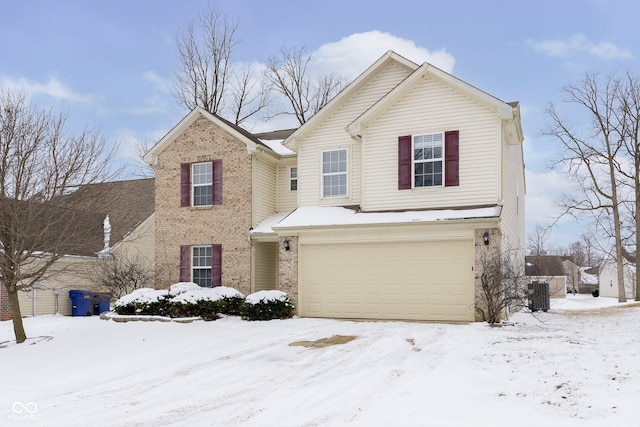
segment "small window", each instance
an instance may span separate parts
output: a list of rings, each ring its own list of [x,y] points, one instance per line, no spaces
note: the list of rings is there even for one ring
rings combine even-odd
[[[192,281],[202,287],[212,287],[212,246],[192,246]]]
[[[414,137],[413,144],[414,188],[439,186],[443,185],[443,133],[435,133],[437,134],[419,135]]]
[[[193,206],[209,206],[213,204],[213,166],[211,162],[207,162],[205,163],[196,163],[192,165],[192,194]]]
[[[297,191],[297,167],[290,167],[289,171],[290,191]]]
[[[341,150],[326,151],[322,153],[322,181],[323,189],[322,191],[323,197],[346,197],[347,193],[347,149],[339,149]]]

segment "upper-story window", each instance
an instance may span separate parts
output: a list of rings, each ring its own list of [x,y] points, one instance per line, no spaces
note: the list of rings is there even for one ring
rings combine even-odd
[[[180,206],[185,207],[191,206],[196,207],[210,206],[215,205],[222,204],[222,160],[214,160],[212,161],[181,164],[180,175],[181,194],[180,197]]]
[[[347,194],[347,149],[340,149],[338,150],[326,151],[322,152],[322,193],[323,197],[345,197]]]
[[[213,166],[211,162],[206,162],[204,163],[196,163],[192,164],[192,194],[193,206],[208,206],[213,204]]]
[[[414,136],[413,147],[413,153],[414,171],[413,175],[414,183],[414,188],[425,187],[442,186],[443,182],[443,133],[434,133],[436,134],[418,135]]]
[[[460,162],[459,149],[459,130],[450,131],[412,136],[412,135],[398,136],[398,190],[410,190],[415,188],[434,187],[454,187],[459,186],[459,166]]]
[[[297,191],[298,180],[297,171],[297,167],[293,167],[289,168],[289,175],[290,191]]]

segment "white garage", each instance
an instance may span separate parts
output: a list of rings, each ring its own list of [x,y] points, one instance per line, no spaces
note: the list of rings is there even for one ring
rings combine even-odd
[[[473,239],[454,240],[338,243],[308,243],[300,245],[299,262],[299,315],[307,317],[315,317],[441,321],[474,321]]]

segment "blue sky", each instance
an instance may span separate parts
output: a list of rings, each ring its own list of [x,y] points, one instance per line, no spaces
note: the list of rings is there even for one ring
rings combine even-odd
[[[553,200],[567,184],[561,172],[549,169],[550,161],[558,153],[554,142],[539,136],[547,121],[543,112],[549,103],[561,100],[561,87],[578,82],[586,71],[611,72],[640,69],[640,2],[636,0],[541,0],[530,1],[468,0],[326,0],[317,2],[278,0],[223,0],[213,3],[228,17],[238,19],[240,43],[235,52],[235,62],[261,64],[283,46],[304,46],[315,55],[314,68],[319,71],[331,69],[354,77],[390,48],[417,63],[430,62],[502,100],[521,101],[527,173],[527,219],[528,231],[537,223],[546,225],[555,211]],[[130,0],[92,1],[2,0],[0,4],[0,86],[22,88],[37,102],[69,113],[69,127],[101,126],[108,139],[121,142],[123,158],[132,156],[141,140],[154,143],[186,114],[170,93],[171,77],[176,66],[175,35],[210,2],[203,0],[166,1]],[[566,245],[578,239],[581,225],[566,219],[551,235],[548,245]],[[294,122],[279,121],[270,123],[249,123],[250,130],[294,126]]]

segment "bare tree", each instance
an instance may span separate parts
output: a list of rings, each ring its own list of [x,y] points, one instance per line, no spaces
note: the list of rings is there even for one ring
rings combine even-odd
[[[237,22],[228,20],[218,9],[209,6],[199,14],[198,20],[189,24],[179,35],[176,41],[179,64],[179,68],[174,77],[174,88],[176,97],[189,111],[199,106],[209,112],[216,114],[220,112],[224,105],[226,91],[230,76],[230,68],[233,51],[238,42],[236,36],[238,26]]]
[[[498,323],[512,312],[526,306],[525,274],[522,257],[518,255],[518,251],[508,250],[502,253],[495,251],[485,251],[480,256],[480,288],[476,295],[476,311],[479,317],[490,324]]]
[[[209,112],[233,121],[236,125],[257,114],[269,104],[269,91],[262,80],[257,80],[253,68],[237,66],[232,63],[234,51],[239,42],[237,34],[238,22],[227,18],[216,8],[208,6],[199,15],[197,20],[187,25],[176,39],[177,54],[179,66],[174,76],[174,95],[179,102],[190,111],[199,106]]]
[[[99,287],[109,290],[116,300],[136,289],[148,287],[152,287],[154,280],[153,267],[139,258],[124,258],[113,256],[111,257],[102,259],[91,275],[90,280]]]
[[[233,115],[233,122],[238,126],[247,119],[257,114],[269,105],[270,101],[270,92],[264,79],[258,80],[253,66],[249,65],[241,69],[236,67],[233,72],[231,106],[231,112]]]
[[[537,223],[534,228],[527,236],[527,254],[534,256],[538,256],[547,255],[547,250],[545,247],[549,228],[543,226]]]
[[[268,58],[265,79],[270,83],[270,87],[285,98],[290,108],[284,108],[274,113],[274,115],[294,115],[300,124],[304,123],[324,106],[347,85],[347,81],[345,77],[332,73],[316,77],[311,75],[308,68],[313,55],[307,53],[305,47],[282,47],[278,54]]]
[[[573,194],[567,194],[561,202],[565,214],[588,213],[594,221],[595,229],[614,242],[613,256],[617,263],[617,270],[623,272],[623,225],[626,196],[622,190],[624,178],[617,165],[623,160],[625,141],[629,138],[621,114],[624,81],[611,75],[603,79],[596,73],[586,74],[581,83],[565,88],[566,102],[579,111],[587,114],[586,127],[573,127],[567,118],[563,117],[553,104],[546,110],[552,124],[542,133],[556,139],[564,149],[564,155],[554,164],[565,166],[568,175],[575,183],[579,191]],[[618,274],[619,302],[626,302],[623,274]]]
[[[45,276],[52,265],[64,255],[76,253],[88,233],[102,233],[102,218],[89,215],[76,209],[68,201],[66,194],[82,185],[106,179],[117,148],[108,149],[106,140],[97,131],[87,130],[74,134],[65,131],[65,116],[30,105],[22,94],[0,89],[0,286],[6,287],[17,342],[22,344],[26,339],[18,298],[18,291],[31,289],[33,284]]]
[[[618,89],[618,99],[620,103],[619,120],[621,124],[621,132],[623,136],[623,144],[624,160],[616,163],[617,170],[627,179],[622,183],[630,185],[631,197],[631,205],[629,221],[631,225],[628,235],[629,246],[634,245],[636,254],[631,254],[626,251],[626,247],[623,246],[623,254],[628,261],[635,264],[635,300],[640,301],[640,253],[640,244],[638,238],[638,232],[640,228],[640,77],[628,71],[622,79]]]

